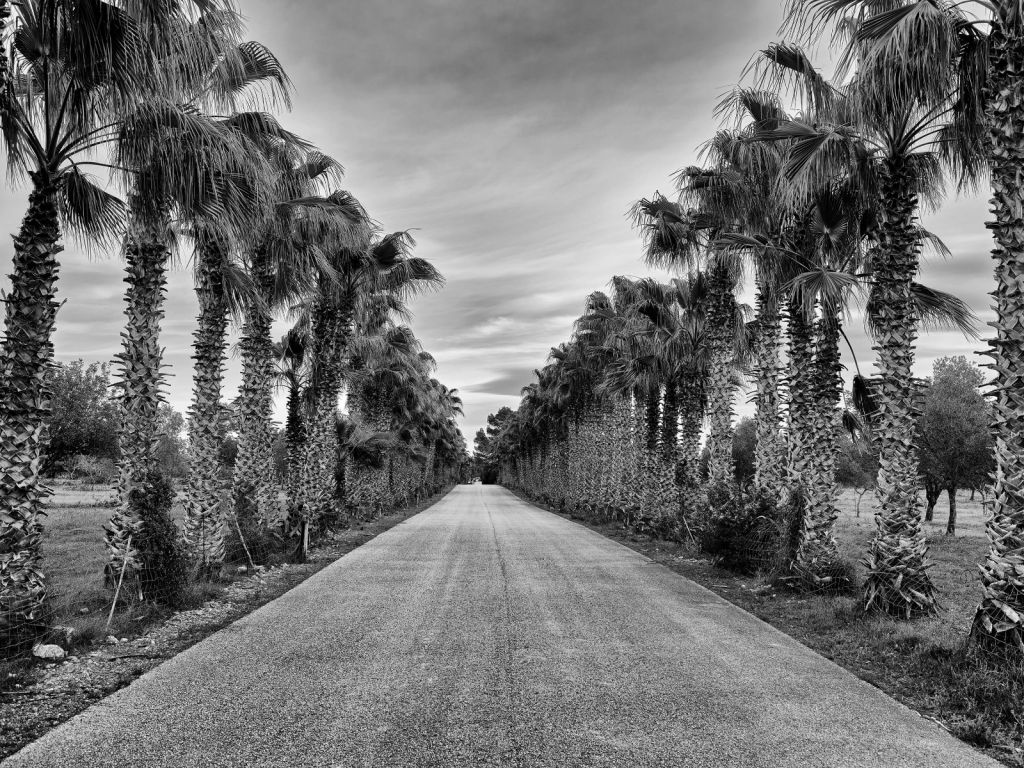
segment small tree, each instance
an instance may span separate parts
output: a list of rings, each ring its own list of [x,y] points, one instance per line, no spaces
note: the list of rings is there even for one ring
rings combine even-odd
[[[994,470],[993,443],[989,430],[990,408],[978,389],[984,380],[981,371],[963,356],[941,358],[934,363],[932,382],[925,392],[924,403],[917,425],[917,440],[921,474],[924,480],[928,505],[926,519],[931,519],[934,506],[943,489],[947,492],[949,500],[949,515],[946,534],[955,534],[956,518],[956,493],[958,489],[977,485]]]
[[[43,466],[44,474],[51,475],[61,469],[77,455],[82,454],[97,458],[116,459],[118,452],[117,429],[117,406],[110,396],[110,381],[107,364],[87,363],[80,359],[67,363],[57,364],[48,372],[48,382],[52,395],[52,420],[49,428],[50,442]]]
[[[836,482],[841,486],[853,489],[857,495],[856,516],[860,516],[860,504],[864,495],[874,487],[878,469],[877,459],[872,449],[871,442],[861,436],[856,438],[852,437],[844,430],[839,440],[840,446],[836,476]]]

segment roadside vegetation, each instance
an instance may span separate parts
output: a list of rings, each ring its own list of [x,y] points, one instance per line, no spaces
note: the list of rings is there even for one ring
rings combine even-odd
[[[0,102],[6,163],[14,180],[28,191],[27,212],[14,241],[10,289],[5,295],[0,350],[0,658],[59,660],[76,647],[205,601],[239,573],[306,559],[310,545],[343,529],[417,503],[461,479],[468,454],[454,419],[462,412],[459,394],[434,378],[435,363],[408,325],[410,299],[444,284],[438,270],[417,255],[408,231],[386,231],[341,184],[341,164],[286,127],[277,115],[291,105],[293,83],[269,47],[245,38],[243,18],[231,0],[136,1],[0,0]],[[124,328],[115,360],[54,364],[52,338],[57,323],[64,238],[124,257]],[[187,414],[177,414],[165,402],[161,330],[169,269],[188,265],[200,308],[193,346],[193,394]],[[222,381],[231,327],[238,329],[243,381],[238,392],[228,392]],[[284,425],[273,422],[277,393],[288,402]],[[292,325],[282,339],[274,322]]]
[[[1017,2],[794,0],[787,4],[779,40],[766,39],[717,108],[722,127],[697,149],[700,162],[675,173],[676,191],[639,200],[631,208],[643,264],[675,273],[670,281],[614,276],[608,289],[587,296],[571,337],[557,346],[524,389],[520,407],[493,413],[475,439],[477,474],[567,515],[688,553],[692,574],[924,711],[933,709],[968,741],[1001,745],[1004,759],[1020,759],[1024,719],[1020,706],[1024,645],[1024,344],[1019,276],[1024,269],[1024,240],[1021,236],[1020,136],[1024,14]],[[956,189],[990,188],[996,279],[994,337],[978,342],[979,323],[963,300],[922,283],[921,264],[926,257],[961,258],[919,223]],[[915,345],[921,333],[956,329],[992,359],[987,374],[963,357],[941,358],[927,380],[914,375]],[[862,318],[875,346],[874,370],[847,354],[846,325]],[[744,389],[755,406],[753,420],[736,422],[735,407]],[[812,52],[831,45],[832,72],[817,67]],[[950,505],[944,519],[938,517],[943,494]],[[956,504],[969,489],[974,506]]]

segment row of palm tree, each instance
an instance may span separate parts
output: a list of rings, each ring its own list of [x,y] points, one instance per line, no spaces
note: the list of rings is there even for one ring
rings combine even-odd
[[[972,630],[978,639],[1024,648],[1024,540],[1021,533],[1021,407],[1018,266],[1020,243],[1018,74],[1023,20],[1017,2],[978,3],[972,18],[970,3],[792,0],[786,29],[800,43],[811,43],[834,29],[841,65],[832,83],[816,68],[798,43],[773,43],[754,57],[744,76],[752,83],[736,88],[720,105],[727,126],[702,147],[703,164],[678,173],[679,197],[642,200],[634,209],[647,263],[690,274],[668,292],[679,295],[702,281],[710,288],[701,310],[684,313],[693,329],[703,322],[702,365],[685,375],[707,400],[692,406],[690,418],[707,420],[708,486],[680,507],[686,527],[729,515],[743,504],[802,510],[792,567],[813,584],[835,572],[836,429],[842,392],[840,357],[844,319],[858,300],[875,343],[877,378],[854,377],[854,395],[861,417],[852,425],[870,439],[878,456],[878,529],[866,558],[865,607],[905,618],[933,612],[936,598],[921,526],[913,426],[921,383],[913,376],[915,339],[929,325],[957,327],[972,335],[974,320],[964,303],[918,283],[922,251],[948,252],[919,222],[921,210],[940,203],[947,178],[962,186],[979,183],[988,171],[993,185],[997,267],[995,360],[996,508],[988,527],[992,548],[984,567],[984,598]],[[606,482],[653,481],[650,471],[631,476],[653,451],[658,410],[663,411],[662,456],[676,455],[678,497],[688,499],[685,452],[676,443],[688,415],[677,423],[679,382],[662,373],[657,385],[642,380],[640,372],[676,369],[678,336],[654,330],[668,313],[663,303],[637,300],[617,287],[609,304],[620,328],[599,342],[582,318],[567,351],[559,350],[537,384],[545,397],[529,392],[503,443],[506,481],[544,492],[553,444],[564,472],[566,454],[579,472],[610,459],[602,445],[576,444],[579,432],[597,423],[616,424],[631,456]],[[738,371],[754,377],[758,444],[754,486],[741,501],[731,483],[729,444],[731,412]],[[627,516],[643,512],[643,504],[622,508],[623,491],[566,484],[570,502]],[[733,292],[748,274],[753,277],[755,312],[744,325]],[[785,374],[778,378],[784,335],[786,351]],[[639,383],[632,390],[617,385],[624,379]],[[564,360],[589,361],[567,369]]]
[[[164,379],[160,335],[167,271],[190,242],[199,314],[193,345],[194,385],[188,417],[189,471],[185,490],[184,549],[200,574],[217,572],[233,529],[240,538],[254,526],[296,536],[301,557],[310,534],[337,518],[346,498],[336,492],[338,467],[353,461],[339,443],[338,405],[343,391],[369,393],[391,361],[379,348],[353,348],[366,335],[386,336],[403,315],[408,297],[442,282],[434,267],[413,255],[407,233],[384,234],[353,196],[335,188],[342,172],[338,163],[281,125],[269,110],[290,105],[291,84],[278,58],[262,44],[244,39],[241,17],[231,0],[26,0],[14,3],[0,1],[0,121],[10,172],[30,186],[28,209],[15,243],[0,356],[0,635],[31,638],[47,621],[47,587],[40,550],[46,491],[39,478],[50,409],[45,377],[52,362],[61,242],[67,233],[93,249],[121,246],[126,261],[126,319],[117,384],[122,417],[117,506],[106,532],[110,573],[124,574],[142,598],[160,597],[152,563],[182,543],[154,541],[155,531],[168,531],[169,499],[155,454]],[[374,434],[397,433],[387,452],[424,469],[402,480],[415,497],[452,480],[463,459],[464,445],[454,423],[460,403],[420,365],[403,379],[403,409]],[[230,323],[240,325],[243,381],[235,406],[239,451],[236,472],[226,478],[218,458],[228,426],[223,377]],[[272,462],[274,390],[283,376],[289,385],[289,470],[282,495]],[[282,345],[273,343],[273,320],[289,313],[297,322]],[[377,503],[378,510],[410,496],[408,491]]]

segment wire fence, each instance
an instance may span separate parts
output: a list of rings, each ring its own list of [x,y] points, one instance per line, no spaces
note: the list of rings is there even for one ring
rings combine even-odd
[[[109,532],[122,504],[110,479],[70,474],[48,480],[50,494],[42,524],[42,557],[36,570],[45,575],[45,595],[33,613],[6,610],[0,618],[0,661],[35,659],[57,661],[97,642],[120,642],[178,611],[197,607],[220,594],[228,583],[302,558],[306,547],[339,532],[414,505],[450,486],[457,478],[439,476],[421,488],[398,487],[394,477],[373,478],[378,493],[366,492],[357,499],[337,498],[332,514],[319,517],[301,531],[288,524],[288,504],[283,488],[277,491],[278,505],[262,505],[262,514],[244,514],[247,506],[254,511],[258,505],[236,504],[226,475],[220,509],[218,557],[214,563],[200,563],[184,538],[185,494],[183,481],[174,480],[168,514],[136,521],[118,550],[132,553],[130,557],[112,557]],[[4,685],[4,670],[0,666],[0,691]]]

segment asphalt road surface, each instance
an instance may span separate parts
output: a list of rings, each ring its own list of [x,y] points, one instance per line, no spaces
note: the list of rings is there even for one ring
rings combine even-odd
[[[165,663],[7,760],[3,768],[173,768],[389,766],[641,766],[942,768],[998,765],[931,723],[757,619],[635,552],[582,527],[522,502],[502,488],[461,485],[438,504],[372,540],[280,598]]]

